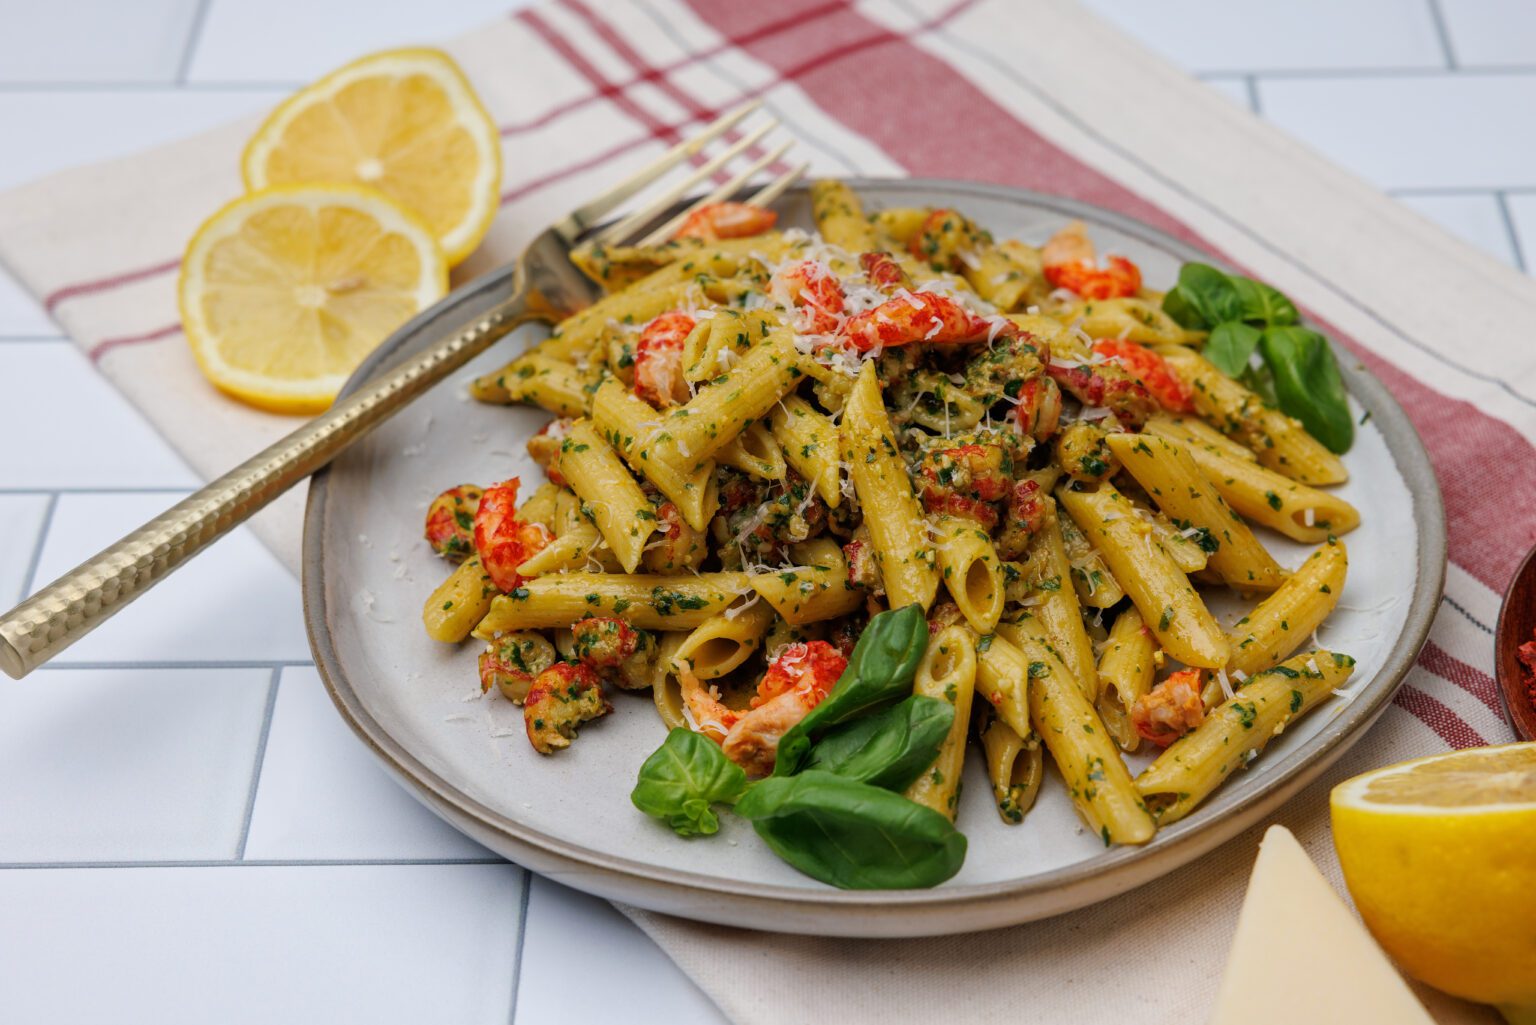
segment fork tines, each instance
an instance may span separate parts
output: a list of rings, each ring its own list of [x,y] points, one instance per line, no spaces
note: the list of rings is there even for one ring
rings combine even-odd
[[[694,157],[761,107],[761,100],[753,100],[722,115],[694,136],[679,143],[642,170],[573,212],[565,225],[573,234],[583,232],[619,207],[625,201]],[[623,243],[688,193],[726,168],[732,161],[759,144],[780,124],[778,118],[771,117],[750,131],[593,237],[594,242],[610,245]],[[692,213],[705,205],[731,199],[759,173],[781,159],[794,144],[787,140],[759,157],[735,175],[637,241],[639,245],[653,245],[669,239]],[[744,201],[750,205],[766,207],[803,176],[809,167],[803,162],[763,186]]]

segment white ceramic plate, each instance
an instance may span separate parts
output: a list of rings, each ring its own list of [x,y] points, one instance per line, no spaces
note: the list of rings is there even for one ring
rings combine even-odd
[[[1361,510],[1363,525],[1348,537],[1351,570],[1340,608],[1320,631],[1322,644],[1358,658],[1353,696],[1332,699],[1277,739],[1262,756],[1191,815],[1141,847],[1106,848],[1078,822],[1059,778],[1050,780],[1021,826],[1001,823],[979,766],[971,759],[957,823],[970,839],[967,861],[956,878],[932,890],[842,892],[803,877],[773,855],[744,823],[727,816],[718,836],[686,841],[634,809],[627,798],[640,763],[665,736],[647,695],[617,694],[615,715],[586,727],[570,750],[542,758],[526,743],[519,709],[498,697],[481,697],[475,670],[477,643],[454,648],[429,641],[419,621],[423,600],[448,572],[420,538],[423,514],[432,496],[453,483],[543,479],[523,444],[550,417],[539,410],[485,406],[466,399],[464,381],[508,360],[528,338],[516,335],[350,450],[312,484],[306,521],[304,597],[314,655],[343,717],[410,792],[453,825],[492,849],[575,888],[682,916],[776,930],[836,935],[908,936],[984,929],[1044,917],[1117,895],[1190,861],[1267,815],[1343,753],[1385,707],[1425,639],[1444,582],[1445,534],[1439,491],[1424,451],[1406,416],[1377,381],[1342,351],[1338,352],[1357,417],[1370,413],[1345,461],[1352,479],[1338,491]],[[997,235],[1039,243],[1073,217],[1085,219],[1101,250],[1130,256],[1154,288],[1171,286],[1182,261],[1208,258],[1156,229],[1084,204],[1008,189],[952,181],[854,181],[868,206],[926,205],[955,207]],[[463,322],[505,293],[510,273],[498,272],[470,284],[389,340],[354,377],[354,383]],[[809,203],[803,191],[784,198],[781,224],[810,227]],[[1308,549],[1265,533],[1280,562],[1295,567]],[[1226,623],[1240,614],[1236,602],[1214,607]]]

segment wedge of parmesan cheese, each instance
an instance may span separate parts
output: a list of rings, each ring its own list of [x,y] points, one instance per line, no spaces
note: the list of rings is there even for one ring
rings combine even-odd
[[[1299,1025],[1303,1023],[1348,1023],[1352,1025],[1435,1025],[1430,1017],[1361,923],[1355,918],[1288,829],[1274,825],[1265,833],[1242,908],[1210,1025]]]

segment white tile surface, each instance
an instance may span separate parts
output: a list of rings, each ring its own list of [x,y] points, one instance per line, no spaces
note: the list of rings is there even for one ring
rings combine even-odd
[[[44,670],[0,688],[0,863],[28,862],[228,859],[238,846],[271,676],[270,670]]]
[[[1455,187],[1462,188],[1493,188],[1536,185],[1536,134],[1499,128],[1527,123],[1536,109],[1536,74],[1385,76],[1365,78],[1259,79],[1259,97],[1265,117],[1337,162],[1383,188]]]
[[[47,315],[40,304],[0,264],[0,338],[57,335],[60,329]]]
[[[621,1022],[625,1025],[725,1025],[727,1020],[709,999],[670,960],[652,940],[606,903],[535,876],[532,881],[515,1020],[522,1025],[554,1025],[558,1023]],[[602,984],[574,986],[570,966],[587,963],[593,956],[594,937],[601,937]]]
[[[192,487],[199,483],[181,460],[114,388],[92,368],[83,354],[73,345],[38,341],[0,343],[0,438],[27,439],[27,443],[9,445],[0,467],[0,488],[95,487]]]
[[[1288,0],[1282,3],[1263,0],[1086,0],[1086,6],[1157,52],[1191,71],[1408,67],[1443,67],[1442,50],[1425,0]]]
[[[104,88],[50,92],[0,92],[0,138],[5,138],[4,160],[0,160],[0,188],[7,188],[65,168],[126,155],[198,133],[244,115],[264,112],[285,94],[282,90],[200,91],[177,91],[171,88],[116,91]]]
[[[1536,63],[1536,5],[1527,0],[1439,0],[1457,61],[1463,67]]]
[[[465,859],[488,858],[494,855],[449,827],[393,782],[341,719],[313,667],[283,670],[245,853],[248,860],[278,860]]]
[[[147,661],[157,662],[306,661],[311,658],[303,630],[297,582],[248,531],[239,530],[220,540],[74,646],[64,657],[64,662]],[[38,578],[49,581],[164,510],[183,496],[173,493],[126,493],[109,495],[67,494],[60,497],[40,560]]]
[[[8,607],[22,597],[26,574],[32,562],[32,554],[39,540],[44,517],[50,500],[48,495],[0,494],[0,552],[0,605]]]
[[[5,907],[7,927],[0,931],[0,1006],[7,1021],[165,1025],[307,1025],[323,1023],[506,1025],[511,994],[522,873],[512,866],[254,867],[27,870],[0,873],[0,907]]]
[[[310,0],[214,0],[190,69],[189,81],[303,82],[318,76],[347,61],[374,50],[399,46],[431,44],[529,5],[532,0],[459,0],[453,3],[422,4],[416,0],[331,0],[318,4]],[[303,25],[302,32],[294,32],[294,25]]]
[[[0,5],[6,31],[0,33],[0,81],[40,83],[59,82],[172,82],[188,40],[197,0],[134,0],[130,3],[88,4],[58,1],[51,3],[6,2]]]
[[[1460,238],[1510,264],[1515,262],[1510,236],[1496,197],[1492,194],[1475,195],[1413,195],[1397,197],[1399,201],[1422,214]]]

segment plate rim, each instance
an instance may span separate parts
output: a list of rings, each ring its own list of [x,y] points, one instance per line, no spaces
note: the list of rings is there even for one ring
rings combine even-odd
[[[325,537],[329,467],[312,478],[304,516],[302,591],[305,624],[316,666],[341,717],[406,790],[459,830],[527,867],[598,895],[705,921],[720,921],[731,910],[750,913],[753,928],[843,936],[925,936],[990,928],[1048,917],[1117,896],[1196,859],[1255,823],[1330,767],[1385,710],[1425,644],[1443,592],[1447,558],[1446,522],[1439,483],[1418,433],[1391,393],[1355,356],[1331,340],[1350,394],[1370,412],[1408,489],[1419,536],[1415,584],[1401,635],[1361,694],[1301,749],[1278,761],[1251,792],[1214,800],[1187,818],[1161,830],[1150,845],[1113,848],[1103,855],[1022,879],[908,890],[849,891],[751,882],[671,868],[594,850],[517,822],[479,802],[422,763],[374,717],[348,678],[327,625]],[[948,197],[972,196],[1053,211],[1109,226],[1179,258],[1228,265],[1162,229],[1100,206],[1029,190],[946,178],[844,178],[853,189],[869,196],[892,190],[931,192]],[[354,372],[340,394],[349,394],[462,306],[508,286],[516,261],[471,280],[395,332]]]

